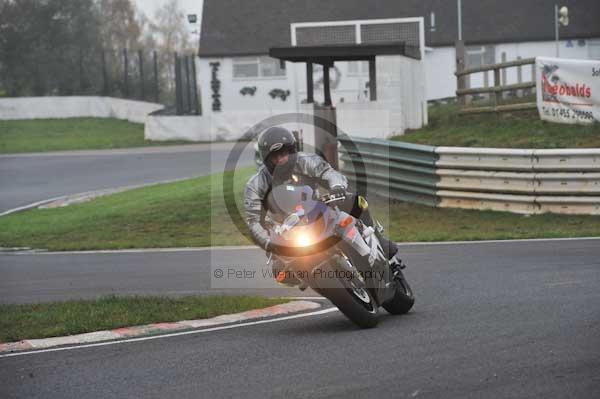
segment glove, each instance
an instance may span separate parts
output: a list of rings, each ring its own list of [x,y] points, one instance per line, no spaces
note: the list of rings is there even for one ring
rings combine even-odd
[[[331,195],[338,196],[345,196],[346,194],[346,188],[341,185],[336,185],[332,187],[331,187],[329,191]]]

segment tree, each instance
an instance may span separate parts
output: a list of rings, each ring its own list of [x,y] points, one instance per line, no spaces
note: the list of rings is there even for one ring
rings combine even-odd
[[[125,48],[132,49],[138,48],[141,31],[140,27],[136,18],[136,10],[134,4],[129,0],[99,0],[101,35],[103,47],[107,49],[117,50]]]
[[[186,17],[183,11],[180,9],[178,0],[170,0],[155,12],[155,20],[151,27],[163,52],[172,53],[176,51],[181,53],[190,51],[191,43],[190,36],[186,26]]]
[[[86,66],[99,48],[97,29],[98,15],[94,0],[0,0],[0,83],[11,96],[24,95],[67,94],[84,91],[90,86],[96,74]]]
[[[170,0],[155,12],[154,21],[150,24],[150,28],[158,44],[160,64],[159,71],[162,81],[167,83],[163,86],[169,99],[174,96],[175,78],[173,63],[175,51],[180,54],[187,53],[192,53],[190,36],[186,26],[186,17],[183,11],[180,9],[178,0]]]

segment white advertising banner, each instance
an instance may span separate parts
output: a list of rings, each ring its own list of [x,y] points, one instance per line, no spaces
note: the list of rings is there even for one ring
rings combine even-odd
[[[541,57],[536,57],[537,82],[536,86],[537,96],[537,106],[541,119],[553,122],[572,124],[590,124],[595,121],[600,122],[600,60],[581,60]]]

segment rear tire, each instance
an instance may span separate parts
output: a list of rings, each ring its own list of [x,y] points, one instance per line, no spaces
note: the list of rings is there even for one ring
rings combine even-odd
[[[399,315],[408,313],[414,305],[415,298],[411,288],[401,271],[399,275],[396,279],[396,290],[393,298],[390,300],[382,304],[385,310],[394,315]]]

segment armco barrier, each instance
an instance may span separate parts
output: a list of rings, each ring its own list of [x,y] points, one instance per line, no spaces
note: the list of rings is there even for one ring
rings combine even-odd
[[[600,149],[573,149],[557,150],[470,148],[425,146],[386,140],[371,140],[342,137],[340,150],[342,170],[354,183],[363,182],[368,184],[368,191],[391,198],[434,206],[507,211],[526,214],[532,214],[548,212],[572,214],[600,214]],[[360,159],[365,165],[364,173],[356,172],[353,166]]]
[[[344,137],[339,138],[341,149],[340,153],[341,169],[355,185],[362,183],[368,183],[368,192],[405,201],[414,202],[435,206],[439,203],[436,186],[439,179],[436,173],[435,163],[437,158],[433,147],[376,139],[361,139]],[[358,165],[362,162],[365,167],[364,171],[359,170]]]

